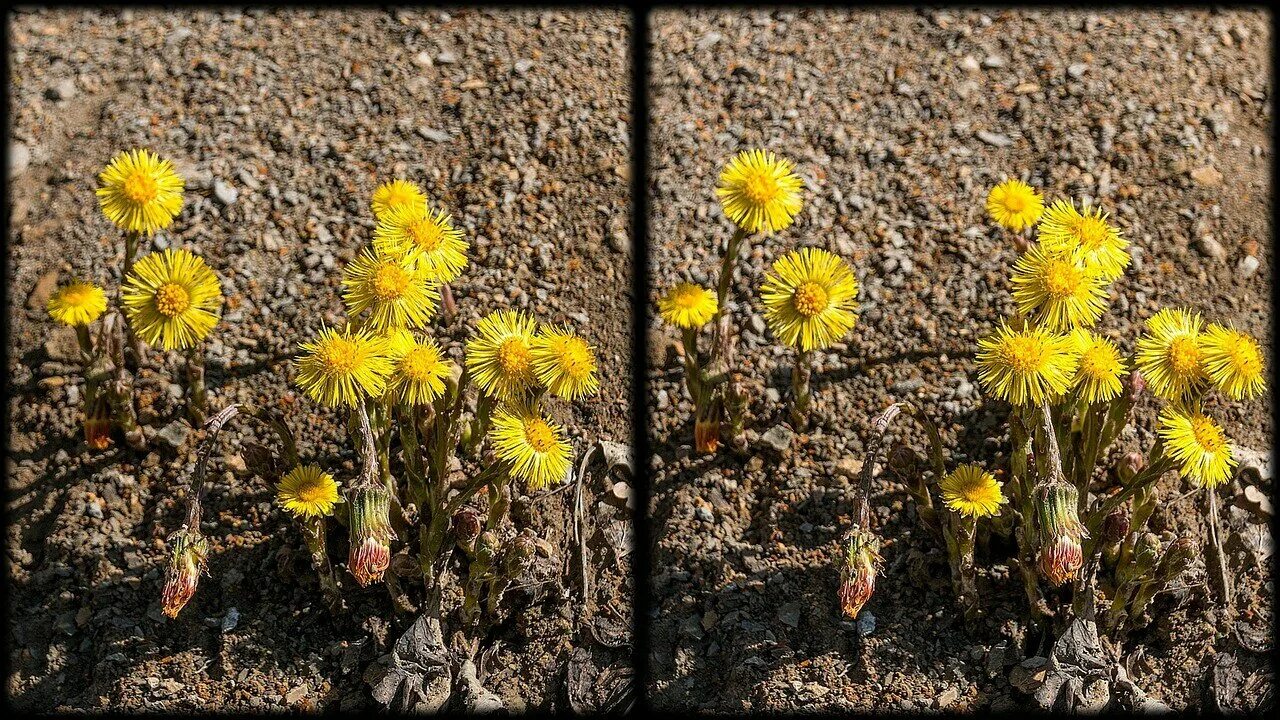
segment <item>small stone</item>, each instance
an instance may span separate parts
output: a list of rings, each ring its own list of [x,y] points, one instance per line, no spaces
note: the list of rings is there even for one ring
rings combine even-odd
[[[514,70],[518,75],[523,75],[529,71],[535,64],[533,60],[529,59],[519,59],[514,64]]]
[[[995,69],[1002,68],[1006,65],[1006,61],[1000,56],[993,55],[985,58],[982,62],[982,67],[986,69]]]
[[[1251,255],[1243,258],[1237,266],[1237,272],[1243,278],[1248,278],[1255,274],[1260,266],[1260,262],[1257,257]]]
[[[436,62],[443,64],[452,64],[457,62],[457,57],[454,52],[445,50],[439,53],[436,57]]]
[[[781,606],[777,611],[777,615],[780,621],[793,628],[797,628],[799,624],[801,612],[801,606],[799,602],[792,601]]]
[[[1088,68],[1088,65],[1081,63],[1071,64],[1067,69],[1067,72],[1069,76],[1075,79],[1080,79],[1086,72]]]
[[[955,703],[959,696],[959,690],[954,686],[950,686],[937,697],[937,708],[946,708]]]
[[[221,179],[216,179],[213,184],[213,193],[218,202],[224,206],[229,206],[235,203],[238,198],[238,190]]]
[[[306,686],[298,686],[289,691],[284,698],[287,704],[296,704],[306,696],[308,692]]]
[[[64,101],[72,99],[77,93],[77,89],[74,80],[68,78],[60,81],[46,90],[46,97],[53,100]]]
[[[1189,174],[1191,178],[1196,184],[1207,187],[1215,187],[1220,185],[1223,180],[1223,175],[1219,170],[1212,166],[1206,165],[1191,170]]]
[[[103,510],[101,505],[96,499],[86,504],[86,514],[96,519],[102,519],[104,515]]]
[[[966,55],[960,62],[959,64],[962,70],[972,73],[977,72],[981,69],[981,65],[977,59],[970,55]]]
[[[177,449],[183,446],[191,432],[191,427],[183,420],[175,420],[163,428],[156,434],[156,438],[173,449]]]
[[[789,428],[784,425],[776,425],[768,430],[765,434],[761,436],[761,441],[768,447],[775,452],[779,454],[785,453],[790,447],[795,433]]]
[[[432,67],[434,63],[430,54],[424,50],[415,55],[412,61],[416,66],[423,68]]]
[[[996,147],[1007,147],[1013,145],[1013,140],[1006,135],[983,130],[979,130],[976,134],[979,140],[989,145]]]
[[[870,610],[863,609],[856,618],[856,629],[860,637],[867,637],[873,634],[876,629],[876,618]]]
[[[59,275],[58,270],[52,270],[41,276],[37,281],[28,298],[27,308],[34,312],[44,312],[48,302],[56,288]]]
[[[49,338],[44,344],[45,353],[49,359],[61,362],[72,362],[79,361],[80,355],[79,345],[74,330],[68,327],[59,326],[50,331]]]
[[[417,133],[426,140],[437,143],[444,143],[451,139],[451,135],[444,131],[428,127],[421,127],[417,129]]]
[[[16,177],[24,172],[28,168],[31,157],[30,148],[24,143],[19,141],[15,141],[10,144],[9,149],[8,167],[10,173],[10,177]]]
[[[835,470],[836,474],[845,478],[851,482],[857,481],[862,471],[864,465],[864,461],[860,459],[852,457],[844,457],[836,463]]]
[[[237,608],[231,606],[221,620],[220,627],[221,632],[226,633],[234,630],[237,626],[240,618],[240,614]]]
[[[714,517],[709,508],[700,505],[695,508],[694,513],[697,518],[705,522],[709,523],[714,521]]]
[[[1218,262],[1222,262],[1226,260],[1226,250],[1217,240],[1210,236],[1201,237],[1197,244],[1197,248],[1206,256]]]
[[[1030,694],[1039,688],[1044,682],[1047,670],[1048,659],[1040,655],[1027,659],[1013,668],[1009,676],[1010,684],[1022,692]]]

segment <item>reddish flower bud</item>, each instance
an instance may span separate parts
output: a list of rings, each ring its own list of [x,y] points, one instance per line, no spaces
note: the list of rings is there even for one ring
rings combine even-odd
[[[1127,452],[1117,461],[1116,468],[1117,475],[1121,482],[1127,485],[1133,478],[1138,473],[1144,469],[1146,464],[1144,456],[1140,453],[1136,452]]]
[[[838,592],[839,603],[845,615],[850,618],[856,618],[862,608],[874,593],[877,568],[880,557],[878,553],[878,540],[869,533],[860,530],[854,532],[849,541],[841,571],[841,580]]]
[[[1125,386],[1126,399],[1130,404],[1135,403],[1144,393],[1146,389],[1146,382],[1141,372],[1135,369],[1128,376]]]
[[[1104,518],[1101,530],[1101,539],[1104,544],[1109,546],[1118,543],[1127,537],[1130,529],[1130,514],[1128,508],[1123,505],[1114,509]]]
[[[1080,540],[1088,535],[1078,516],[1078,493],[1075,487],[1056,479],[1040,487],[1037,491],[1038,501],[1037,505],[1040,543],[1039,564],[1041,571],[1052,584],[1059,585],[1076,577],[1083,564],[1083,555]]]
[[[1043,545],[1039,555],[1039,566],[1042,573],[1052,584],[1056,586],[1075,579],[1083,565],[1082,547],[1078,541],[1066,535],[1060,535],[1050,544]]]
[[[455,539],[458,545],[468,551],[474,551],[476,541],[482,530],[482,525],[480,515],[477,511],[469,507],[463,507],[455,513],[452,520],[452,526]]]
[[[390,526],[390,495],[384,488],[360,488],[353,492],[351,500],[351,531],[349,561],[349,569],[362,587],[381,579],[390,563],[390,542],[396,538]]]
[[[191,530],[184,527],[173,535],[174,547],[169,564],[166,570],[165,581],[162,597],[162,611],[168,617],[175,618],[194,594],[197,588],[200,576],[205,567],[208,550],[207,540],[199,533],[198,529]]]
[[[698,453],[713,453],[717,451],[720,440],[720,423],[718,419],[709,420],[697,419],[695,423],[695,448]]]

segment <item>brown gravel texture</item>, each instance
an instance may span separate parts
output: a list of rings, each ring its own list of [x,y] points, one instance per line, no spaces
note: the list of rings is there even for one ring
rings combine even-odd
[[[156,236],[153,247],[187,247],[203,255],[219,276],[227,300],[223,319],[206,346],[211,406],[248,401],[282,407],[300,440],[303,459],[324,465],[345,481],[358,464],[339,415],[311,404],[291,383],[290,360],[299,342],[341,319],[340,270],[373,235],[368,199],[377,182],[399,176],[420,182],[434,202],[450,210],[472,244],[472,263],[455,290],[462,315],[438,336],[457,360],[468,329],[484,313],[511,306],[575,327],[597,346],[603,387],[598,398],[556,407],[579,453],[599,439],[629,443],[629,18],[624,12],[328,11],[107,12],[35,10],[11,15],[9,298],[9,441],[6,551],[9,606],[7,695],[19,710],[160,710],[366,709],[373,705],[363,674],[414,619],[396,612],[383,586],[360,590],[345,569],[345,533],[329,539],[350,610],[337,618],[325,612],[299,531],[274,503],[273,479],[253,476],[236,448],[262,438],[253,424],[233,424],[211,466],[204,529],[213,544],[208,576],[177,621],[161,616],[159,599],[166,538],[182,521],[184,491],[174,484],[190,469],[198,436],[184,421],[179,358],[154,353],[138,384],[149,449],[88,452],[79,436],[79,379],[72,333],[54,327],[42,308],[54,287],[76,274],[115,287],[123,254],[122,238],[99,213],[93,192],[97,173],[117,150],[145,145],[174,160],[189,184],[185,207],[171,230]],[[511,592],[509,613],[486,639],[481,679],[512,709],[568,708],[566,678],[621,677],[629,671],[631,587],[626,489],[595,473],[585,489],[592,594],[584,601],[555,577],[570,548],[571,492],[516,500],[512,516],[558,548],[546,567],[553,579]]]
[[[1005,176],[1023,177],[1052,197],[1086,198],[1105,207],[1133,243],[1134,263],[1116,285],[1102,329],[1130,353],[1143,320],[1166,305],[1185,305],[1258,336],[1271,358],[1271,94],[1269,17],[1260,12],[665,11],[651,16],[651,301],[681,278],[714,286],[719,254],[732,232],[712,193],[719,168],[738,150],[763,146],[795,161],[809,189],[796,225],[769,240],[752,240],[733,282],[741,368],[752,396],[747,454],[692,455],[691,405],[682,386],[678,336],[654,315],[650,328],[653,556],[649,698],[655,706],[731,712],[820,710],[967,711],[1030,708],[1051,635],[1029,631],[1025,596],[1006,541],[994,539],[978,555],[986,618],[967,624],[953,603],[944,548],[923,530],[903,486],[884,473],[873,482],[874,523],[884,539],[885,565],[875,595],[856,622],[845,621],[836,604],[838,541],[849,524],[850,472],[860,467],[870,419],[893,401],[912,401],[941,425],[951,465],[972,460],[999,469],[1007,458],[1006,409],[980,392],[973,362],[976,340],[1012,311],[1007,275],[1016,253],[1009,238],[988,221],[982,206],[989,188]],[[1219,633],[1203,560],[1196,559],[1180,591],[1156,598],[1152,622],[1110,649],[1149,698],[1177,709],[1256,708],[1274,703],[1268,652],[1272,612],[1270,507],[1247,499],[1271,494],[1269,472],[1235,480],[1221,489],[1229,565],[1239,587],[1229,609],[1236,623]],[[773,344],[754,294],[769,264],[788,249],[812,245],[836,252],[854,265],[861,285],[861,319],[846,341],[818,354],[815,391],[819,421],[810,433],[792,433],[783,410],[794,354]],[[1164,538],[1206,536],[1202,496],[1169,474],[1151,528]],[[1214,402],[1212,408],[1239,446],[1268,453],[1272,442],[1271,393],[1250,402]],[[1149,448],[1157,403],[1147,398],[1119,449]],[[924,437],[903,420],[892,435],[923,453]]]

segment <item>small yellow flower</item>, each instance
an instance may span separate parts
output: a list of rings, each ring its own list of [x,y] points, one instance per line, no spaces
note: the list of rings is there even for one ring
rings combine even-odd
[[[979,341],[977,360],[980,381],[985,388],[996,396],[1018,406],[1038,405],[1047,399],[1053,399],[1065,393],[1070,387],[1077,368],[1078,356],[1070,339],[1037,326],[1021,330],[1015,330],[1005,323],[992,335]]]
[[[537,411],[522,404],[502,406],[493,416],[489,436],[497,456],[511,465],[511,476],[524,482],[531,492],[561,483],[569,473],[572,451],[569,443],[565,441],[562,427],[543,418]]]
[[[778,158],[772,151],[748,150],[740,153],[730,161],[720,174],[716,193],[728,218],[745,231],[771,233],[789,227],[802,207],[800,192],[803,188],[803,181],[793,173],[792,165],[788,160]]]
[[[88,325],[93,322],[105,312],[107,305],[104,289],[92,283],[76,281],[57,290],[47,303],[47,311],[55,321],[68,326],[77,326]]]
[[[376,220],[381,220],[392,211],[401,207],[425,207],[427,202],[425,195],[419,186],[415,183],[398,179],[379,184],[372,196],[371,208]]]
[[[283,477],[277,487],[277,503],[297,518],[314,518],[332,515],[334,507],[340,500],[337,482],[317,465],[307,465],[295,468]]]
[[[174,171],[172,163],[145,149],[137,149],[118,153],[99,175],[101,186],[96,191],[102,211],[111,222],[127,232],[150,235],[156,231],[168,227],[183,205],[184,180]]]
[[[460,230],[453,228],[450,215],[442,211],[432,211],[425,203],[420,205],[403,205],[389,210],[379,221],[375,230],[374,243],[377,248],[388,255],[400,255],[426,273],[429,279],[446,284],[457,278],[468,263],[467,252],[469,246]]]
[[[571,401],[595,393],[599,386],[596,370],[596,360],[592,346],[566,327],[546,327],[534,338],[531,348],[531,354],[534,372],[538,380],[553,394]]]
[[[1108,221],[1107,214],[1100,209],[1086,206],[1079,212],[1071,201],[1060,200],[1054,203],[1044,214],[1038,228],[1038,238],[1048,254],[1071,255],[1088,267],[1096,269],[1107,283],[1120,277],[1130,262],[1130,256],[1126,249],[1129,244],[1122,236],[1121,231]]]
[[[1265,389],[1264,371],[1262,355],[1257,341],[1250,335],[1216,324],[1211,324],[1201,339],[1205,372],[1216,387],[1227,396],[1236,400],[1255,397]]]
[[[368,325],[375,329],[385,329],[408,326],[421,328],[425,326],[435,314],[440,298],[437,284],[429,280],[426,273],[410,264],[401,256],[390,255],[373,248],[365,248],[345,269],[343,281],[344,291],[343,298],[352,317],[366,314]]]
[[[1100,275],[1069,255],[1050,255],[1038,244],[1033,246],[1016,261],[1012,278],[1013,297],[1019,311],[1030,320],[1054,331],[1065,332],[1078,327],[1092,326],[1106,309],[1106,284]]]
[[[397,343],[392,345],[392,352],[395,359],[395,368],[386,391],[407,407],[430,404],[444,393],[446,379],[452,374],[450,364],[443,356],[437,343],[431,339],[417,340],[411,336],[407,346]]]
[[[1203,389],[1206,378],[1201,337],[1202,319],[1199,314],[1188,310],[1167,308],[1160,311],[1146,321],[1147,332],[1137,341],[1135,359],[1139,369],[1155,395],[1166,400],[1179,401]]]
[[[1008,179],[998,184],[989,192],[986,202],[986,208],[992,219],[1005,228],[1018,232],[1035,224],[1044,210],[1042,195],[1027,184],[1017,179]]]
[[[967,464],[959,467],[941,480],[940,486],[944,503],[954,512],[973,518],[994,516],[1000,512],[1000,506],[1008,502],[995,478],[977,465]]]
[[[807,351],[824,348],[841,339],[856,323],[858,283],[852,270],[844,260],[828,251],[817,248],[805,248],[789,252],[774,263],[760,291],[768,327],[784,344]]]
[[[680,282],[671,288],[658,302],[660,314],[665,321],[682,329],[690,329],[702,327],[716,315],[718,308],[716,292],[688,282]]]
[[[1213,488],[1229,480],[1237,463],[1233,456],[1233,449],[1222,428],[1215,421],[1199,412],[1171,405],[1161,411],[1159,434],[1172,458],[1180,464],[1180,473],[1198,487]]]
[[[296,383],[315,401],[327,407],[353,407],[365,397],[378,397],[384,392],[387,381],[393,369],[393,360],[386,339],[367,330],[354,331],[349,328],[342,331],[323,327],[314,342],[300,344],[302,353],[293,361],[298,372]]]
[[[222,299],[220,281],[201,258],[185,250],[167,249],[161,252],[149,254],[137,262],[125,279],[121,299],[128,320],[136,335],[149,344],[167,350],[191,348],[205,338],[218,321]]]
[[[476,333],[466,344],[466,365],[477,385],[487,394],[505,401],[518,401],[537,384],[532,361],[532,346],[537,323],[533,318],[518,310],[503,310],[491,314],[478,322]]]
[[[1123,391],[1123,379],[1127,371],[1126,365],[1114,343],[1098,334],[1084,329],[1078,329],[1071,333],[1070,337],[1079,356],[1079,362],[1073,385],[1083,400],[1088,404],[1107,402],[1118,396]]]

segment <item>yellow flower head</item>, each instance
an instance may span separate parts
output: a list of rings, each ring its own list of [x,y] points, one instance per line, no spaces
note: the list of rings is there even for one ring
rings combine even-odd
[[[852,270],[843,259],[825,250],[817,248],[804,248],[786,254],[774,263],[760,291],[765,310],[765,319],[769,328],[784,344],[807,351],[824,348],[839,340],[854,326],[856,318],[858,283]]]
[[[340,500],[337,483],[333,477],[314,464],[295,468],[282,478],[277,487],[277,503],[297,518],[314,518],[332,515],[334,507]]]
[[[658,302],[660,314],[665,321],[683,329],[699,328],[711,320],[717,312],[718,306],[716,292],[688,282],[680,282],[671,288]]]
[[[1032,246],[1016,261],[1012,278],[1013,297],[1019,311],[1030,320],[1057,332],[1066,332],[1081,326],[1092,326],[1106,309],[1106,284],[1100,275],[1069,255],[1050,255],[1038,244]]]
[[[183,205],[184,180],[174,171],[172,163],[145,149],[138,149],[118,153],[99,175],[100,186],[96,191],[103,214],[123,231],[151,235],[156,231],[168,227]]]
[[[450,215],[442,211],[433,211],[425,203],[402,205],[391,209],[381,217],[375,230],[374,245],[385,254],[402,256],[427,274],[428,278],[441,283],[448,283],[457,278],[468,263],[467,254],[469,246],[460,230],[453,228]]]
[[[599,388],[594,350],[590,344],[566,327],[545,327],[534,339],[530,350],[534,372],[538,380],[553,394],[571,401],[595,393]]]
[[[393,359],[386,339],[367,330],[354,331],[349,328],[341,331],[331,328],[322,328],[314,342],[300,344],[301,354],[293,361],[298,374],[296,382],[312,400],[328,407],[353,407],[365,397],[376,397],[382,395],[393,368]]]
[[[1027,184],[1017,179],[1008,179],[993,187],[986,200],[986,207],[989,214],[998,224],[1012,231],[1019,232],[1035,224],[1044,210],[1042,195]]]
[[[571,461],[571,446],[565,441],[562,426],[543,418],[537,410],[520,403],[503,406],[494,413],[489,436],[495,452],[500,459],[510,464],[512,477],[524,481],[531,492],[561,483],[567,476]]]
[[[720,174],[716,193],[728,218],[745,231],[770,233],[789,227],[802,207],[800,192],[803,188],[803,181],[794,173],[790,161],[778,158],[772,151],[748,150],[740,153],[730,161]]]
[[[466,343],[466,365],[477,385],[488,395],[510,402],[522,399],[537,383],[533,365],[532,349],[536,327],[536,320],[519,310],[503,310],[491,314],[478,322],[476,334]]]
[[[148,344],[167,350],[190,348],[205,338],[218,321],[222,297],[219,279],[201,258],[185,250],[167,249],[161,252],[149,254],[137,262],[125,279],[121,298],[125,313],[135,333]]]
[[[1079,356],[1079,362],[1073,385],[1084,401],[1089,404],[1107,402],[1118,396],[1123,391],[1123,380],[1127,371],[1126,365],[1114,343],[1098,334],[1084,329],[1077,329],[1071,333],[1070,337]]]
[[[1090,268],[1096,269],[1107,283],[1121,277],[1131,258],[1126,250],[1129,243],[1122,237],[1121,232],[1108,221],[1107,214],[1098,208],[1083,207],[1083,212],[1077,210],[1072,202],[1061,200],[1054,203],[1044,214],[1038,228],[1038,238],[1047,253],[1059,255],[1071,255]]]
[[[435,314],[440,298],[437,284],[429,280],[426,273],[410,264],[403,256],[390,255],[373,248],[365,248],[345,269],[343,281],[344,290],[343,298],[352,317],[366,314],[368,325],[375,329],[385,329],[409,326],[423,328]]]
[[[1237,463],[1233,456],[1233,449],[1221,426],[1209,417],[1192,410],[1170,405],[1161,412],[1159,434],[1165,445],[1170,456],[1180,464],[1180,474],[1199,487],[1213,488],[1229,480]]]
[[[372,195],[371,208],[376,220],[381,220],[394,210],[401,207],[425,207],[427,202],[424,193],[418,185],[412,182],[396,179],[382,184],[377,187]]]
[[[393,340],[392,351],[395,367],[386,390],[401,403],[408,406],[426,405],[434,401],[444,393],[446,379],[451,375],[451,367],[435,341],[430,339],[418,340],[410,336],[407,345]]]
[[[954,512],[973,518],[994,516],[1000,512],[1000,506],[1008,501],[994,477],[975,464],[967,464],[959,467],[942,479],[940,486],[944,503]]]
[[[1015,331],[1005,323],[991,336],[980,340],[977,361],[980,381],[987,390],[1002,399],[1019,406],[1036,405],[1065,393],[1070,387],[1077,368],[1078,356],[1070,339],[1037,326]]]
[[[1188,310],[1167,308],[1160,311],[1146,321],[1147,332],[1137,341],[1135,359],[1139,369],[1155,395],[1166,400],[1177,401],[1202,390],[1206,379],[1203,350],[1201,344],[1202,319],[1199,314]]]
[[[1264,371],[1262,355],[1257,341],[1250,335],[1216,324],[1211,324],[1201,339],[1204,369],[1214,386],[1230,398],[1237,400],[1256,396],[1265,389]]]
[[[47,303],[47,311],[55,321],[68,326],[79,326],[91,324],[106,310],[107,304],[104,289],[92,283],[76,281],[57,290]]]

